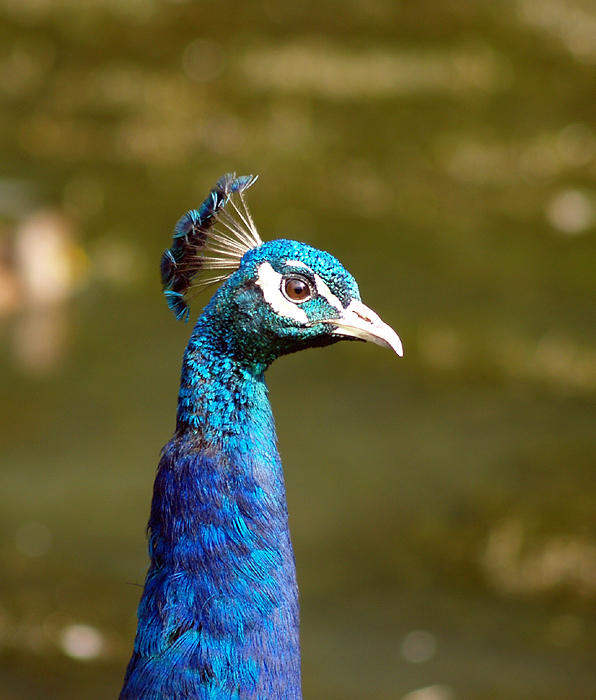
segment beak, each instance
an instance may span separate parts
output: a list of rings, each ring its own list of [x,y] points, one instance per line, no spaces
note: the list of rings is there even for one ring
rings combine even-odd
[[[350,303],[339,318],[329,319],[327,322],[338,327],[332,333],[344,336],[353,337],[372,342],[381,346],[394,350],[399,357],[403,356],[403,347],[400,339],[393,329],[382,321],[378,315],[359,301],[354,299]]]

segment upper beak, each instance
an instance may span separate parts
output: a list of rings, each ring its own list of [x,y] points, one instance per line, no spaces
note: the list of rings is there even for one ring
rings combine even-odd
[[[354,298],[344,310],[340,318],[330,319],[327,322],[338,327],[332,333],[352,337],[372,342],[394,350],[399,356],[403,356],[403,347],[400,339],[393,329],[382,321],[376,313]]]

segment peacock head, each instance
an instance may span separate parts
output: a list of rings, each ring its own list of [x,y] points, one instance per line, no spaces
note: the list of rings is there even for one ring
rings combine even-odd
[[[307,348],[332,344],[340,340],[370,341],[392,349],[401,357],[402,345],[398,335],[361,301],[358,286],[353,276],[330,254],[300,242],[285,239],[262,242],[255,228],[244,200],[244,192],[257,178],[224,175],[199,209],[187,213],[176,225],[173,245],[164,255],[162,261],[162,280],[169,305],[179,319],[188,320],[187,296],[191,289],[200,289],[217,282],[223,282],[205,309],[200,322],[201,332],[213,333],[228,352],[265,366],[279,356]],[[213,270],[228,270],[215,276]]]

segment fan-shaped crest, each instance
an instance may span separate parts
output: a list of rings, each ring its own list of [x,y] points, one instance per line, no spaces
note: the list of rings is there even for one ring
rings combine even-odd
[[[182,217],[175,226],[172,247],[165,251],[161,263],[161,278],[168,305],[178,320],[188,321],[189,313],[187,295],[192,288],[198,292],[208,286],[226,280],[240,265],[240,261],[246,252],[262,243],[245,202],[244,193],[256,180],[257,176],[239,176],[232,173],[222,176],[198,210],[191,210]],[[217,274],[207,274],[216,270]]]

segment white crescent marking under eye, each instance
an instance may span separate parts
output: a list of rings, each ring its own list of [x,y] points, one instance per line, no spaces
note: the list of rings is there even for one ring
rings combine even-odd
[[[258,272],[256,283],[261,289],[265,300],[274,311],[279,315],[286,318],[290,318],[302,324],[308,324],[308,317],[305,311],[297,305],[289,301],[281,292],[281,287],[282,275],[274,270],[272,266],[267,262],[263,262],[258,268]]]
[[[324,281],[319,275],[316,274],[314,275],[317,288],[317,292],[333,307],[343,312],[344,308],[340,301],[331,291],[327,285]]]

